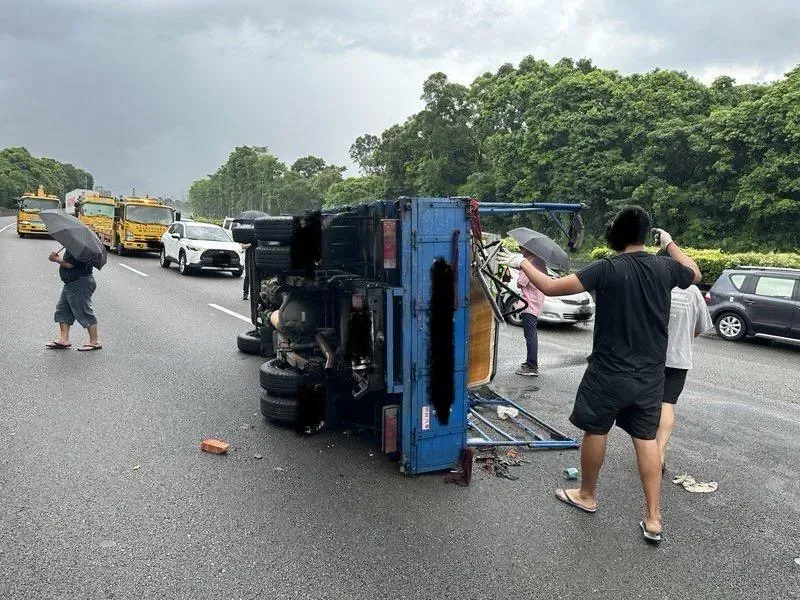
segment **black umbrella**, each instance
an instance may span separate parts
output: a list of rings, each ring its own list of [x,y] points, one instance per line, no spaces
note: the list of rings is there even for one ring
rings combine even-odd
[[[45,224],[49,235],[57,241],[78,261],[89,264],[100,270],[107,262],[107,251],[96,235],[78,219],[60,210],[51,209],[40,211],[39,216]]]
[[[527,228],[516,228],[507,233],[512,237],[524,248],[547,263],[557,267],[563,270],[567,270],[569,266],[569,260],[567,254],[557,243],[547,236]]]
[[[268,216],[267,213],[255,210],[248,210],[242,212],[238,214],[234,217],[234,222],[239,223],[245,223],[254,221],[255,219]]]

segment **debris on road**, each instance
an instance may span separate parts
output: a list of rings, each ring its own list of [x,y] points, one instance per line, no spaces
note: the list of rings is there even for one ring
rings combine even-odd
[[[134,471],[138,471],[141,467],[141,465],[139,464],[137,464],[132,467],[133,472]]]
[[[452,483],[466,488],[471,482],[473,470],[474,452],[473,448],[466,448],[462,451],[459,463],[459,468],[450,472],[449,476],[445,480],[446,483]]]
[[[498,405],[496,409],[497,415],[499,419],[506,420],[509,418],[516,419],[519,415],[519,410],[511,406]]]
[[[240,429],[245,430],[254,430],[255,428],[255,426],[251,424],[246,424],[248,423],[241,425]]]
[[[284,472],[287,470],[285,469],[280,467],[276,467],[274,470],[278,472]]]
[[[208,438],[201,441],[200,447],[202,451],[217,454],[223,454],[227,453],[230,447],[230,444],[224,441],[212,438]]]
[[[254,458],[257,460],[260,460],[264,457],[260,454],[254,454]]]
[[[563,473],[565,480],[574,480],[578,479],[580,472],[578,468],[572,467],[564,469]]]
[[[499,454],[497,448],[490,448],[479,453],[475,460],[482,463],[482,469],[486,472],[495,476],[512,480],[517,480],[519,477],[510,473],[509,467],[518,467],[525,463],[530,463],[530,461],[522,458],[518,451],[514,448],[510,448],[502,455]]]
[[[681,486],[687,491],[695,493],[708,493],[716,491],[718,487],[718,482],[699,482],[689,475],[680,475],[672,480],[673,483]]]

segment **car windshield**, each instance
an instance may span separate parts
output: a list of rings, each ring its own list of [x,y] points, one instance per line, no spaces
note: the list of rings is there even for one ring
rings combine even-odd
[[[104,216],[113,218],[115,210],[113,205],[94,203],[84,203],[82,209],[83,214],[86,216]]]
[[[186,225],[186,237],[189,239],[211,241],[230,242],[230,238],[221,227],[215,226],[208,226]]]
[[[168,225],[173,222],[173,216],[171,208],[160,206],[151,206],[129,205],[126,208],[125,217],[127,220],[145,224],[155,224]]]
[[[21,208],[27,211],[33,211],[38,212],[42,210],[55,209],[60,208],[60,202],[55,199],[27,198],[23,198]]]

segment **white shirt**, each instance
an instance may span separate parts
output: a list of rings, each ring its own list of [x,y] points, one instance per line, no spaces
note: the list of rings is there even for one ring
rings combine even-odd
[[[713,328],[713,324],[706,304],[701,292],[694,284],[685,290],[675,287],[671,293],[671,301],[668,344],[666,359],[666,367],[689,370],[693,368],[692,355],[692,347],[695,336]]]

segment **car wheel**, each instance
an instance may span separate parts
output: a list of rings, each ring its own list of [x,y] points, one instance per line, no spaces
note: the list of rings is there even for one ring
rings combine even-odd
[[[715,323],[715,327],[718,334],[724,339],[731,341],[738,341],[745,337],[747,332],[746,324],[744,320],[738,313],[728,312],[719,316]]]
[[[262,389],[260,400],[260,409],[263,416],[271,421],[280,424],[292,425],[297,421],[298,415],[298,400],[295,398],[272,396]]]
[[[278,358],[274,358],[264,363],[263,363],[260,369],[260,383],[262,388],[269,394],[274,396],[289,397],[297,396],[299,386],[303,383],[307,383],[314,380],[310,376],[298,371]]]
[[[510,325],[518,327],[522,327],[522,312],[516,312],[518,313],[507,314],[505,317],[506,322]],[[513,297],[509,297],[505,302],[503,308],[503,312],[507,313],[513,309],[515,305],[521,301]]]
[[[251,330],[238,334],[237,339],[237,346],[240,352],[252,355],[260,355],[261,351],[261,340],[257,330]]]
[[[160,266],[164,268],[169,268],[171,264],[170,258],[169,260],[166,256],[166,255],[164,247],[163,246],[160,252]]]
[[[116,253],[117,251],[118,256],[124,256],[128,253],[127,252],[123,245],[121,241],[118,241],[116,248]]]
[[[259,245],[255,250],[255,264],[258,269],[266,273],[278,273],[291,270],[291,255],[290,257],[291,248],[287,246],[277,246]]]
[[[254,220],[254,233],[256,240],[263,241],[273,242],[281,244],[291,243],[294,230],[294,218],[290,216],[268,216],[260,218]]]
[[[189,275],[191,271],[188,265],[185,253],[182,250],[179,255],[178,265],[180,274],[183,275]]]
[[[243,267],[238,269],[231,272],[231,273],[234,278],[240,278],[242,275],[244,271]]]

